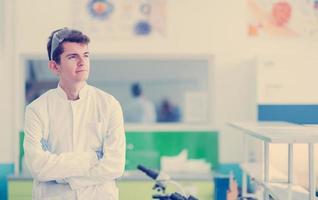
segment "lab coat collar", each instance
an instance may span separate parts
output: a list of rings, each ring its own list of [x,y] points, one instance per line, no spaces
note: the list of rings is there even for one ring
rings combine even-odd
[[[88,90],[88,86],[86,82],[85,82],[84,86],[80,89],[79,94],[79,99],[75,101],[81,100],[87,96],[86,93],[87,95]],[[68,100],[68,98],[66,92],[61,88],[60,84],[58,84],[57,91],[58,95],[63,98],[63,99]]]

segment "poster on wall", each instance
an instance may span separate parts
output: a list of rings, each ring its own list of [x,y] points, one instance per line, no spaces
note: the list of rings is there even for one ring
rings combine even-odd
[[[250,37],[286,37],[290,38],[297,37],[314,38],[318,38],[318,0],[246,0],[247,4],[248,24],[247,32]]]
[[[73,0],[72,12],[74,13],[73,24],[74,27],[89,33],[91,35],[96,38],[125,39],[129,39],[139,37],[159,37],[164,38],[166,35],[166,0],[133,0],[135,1],[127,0],[84,0],[86,1]]]

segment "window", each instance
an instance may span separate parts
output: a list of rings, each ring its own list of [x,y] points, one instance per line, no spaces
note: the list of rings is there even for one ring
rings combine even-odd
[[[117,57],[113,58],[109,57],[105,58],[96,57],[92,56],[90,76],[88,82],[89,84],[97,87],[115,96],[120,102],[123,108],[126,123],[136,123],[150,122],[151,114],[149,110],[153,110],[154,121],[167,123],[171,122],[186,123],[206,123],[209,119],[209,94],[211,59],[207,57],[161,57]],[[26,90],[26,105],[49,89],[57,87],[58,79],[47,68],[47,59],[34,59],[30,58],[26,60],[26,80],[25,84]],[[136,87],[140,90],[142,98],[136,97]],[[140,116],[145,115],[146,120]],[[147,107],[143,111],[142,107]]]

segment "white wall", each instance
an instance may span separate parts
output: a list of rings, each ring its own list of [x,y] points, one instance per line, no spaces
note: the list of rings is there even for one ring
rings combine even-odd
[[[221,132],[220,148],[219,148],[221,155],[220,159],[222,163],[231,162],[238,162],[242,159],[243,149],[242,147],[243,143],[241,133],[229,127],[226,123],[232,121],[242,121],[255,120],[257,111],[256,102],[256,93],[255,60],[248,58],[244,58],[244,56],[234,57],[228,55],[223,57],[220,56],[218,61],[222,67],[218,67],[216,70],[216,101],[214,111],[212,111],[214,114],[215,124]]]
[[[255,79],[253,68],[253,60],[246,56],[248,49],[246,49],[244,0],[229,1],[217,0],[171,0],[167,0],[168,4],[167,22],[167,38],[160,40],[147,40],[141,39],[122,42],[106,38],[102,41],[95,41],[92,37],[91,51],[100,54],[113,55],[128,54],[175,54],[214,55],[216,64],[215,70],[213,74],[214,80],[211,84],[212,92],[215,98],[211,110],[216,128],[221,131],[220,152],[220,158],[222,162],[231,162],[239,160],[241,156],[241,139],[239,135],[232,134],[234,130],[227,128],[225,124],[228,120],[255,119],[256,114]],[[58,28],[71,25],[72,20],[71,11],[72,1],[57,0],[53,1],[47,0],[6,0],[6,2],[14,2],[15,6],[14,13],[15,44],[13,65],[4,66],[0,68],[6,71],[7,76],[0,80],[4,98],[0,98],[0,104],[6,111],[9,115],[0,115],[0,124],[6,124],[1,133],[8,139],[0,141],[0,147],[13,145],[13,134],[19,127],[15,127],[15,119],[21,122],[23,105],[19,105],[13,100],[23,98],[23,93],[12,92],[17,88],[12,80],[22,88],[21,78],[18,72],[22,69],[21,56],[33,54],[46,55],[45,48],[47,38],[51,31]],[[8,154],[0,150],[0,162],[7,160],[15,160],[11,153],[8,158]],[[17,106],[21,113],[16,112]]]
[[[1,128],[0,137],[0,163],[12,163],[14,157],[14,153],[13,142],[14,138],[13,134],[15,129],[15,118],[14,114],[16,110],[14,104],[14,91],[15,85],[14,78],[13,73],[14,75],[13,59],[14,49],[13,35],[11,33],[13,29],[13,19],[12,15],[13,7],[13,2],[1,2],[2,7],[0,7],[3,10],[0,10],[1,14],[1,33],[0,37],[2,37],[0,41],[0,70],[1,74],[0,79],[0,89],[1,93],[0,106],[0,124]]]
[[[179,0],[175,1],[167,1],[168,7],[167,39],[159,40],[148,40],[142,39],[118,41],[111,38],[106,38],[101,41],[92,41],[90,48],[96,53],[100,54],[105,53],[110,54],[129,53],[139,54],[149,53],[192,53],[195,51],[197,54],[209,52],[210,47],[208,39],[210,40],[210,25],[211,21],[208,20],[213,10],[213,1],[203,0],[199,3],[193,0],[182,1]],[[16,25],[17,31],[21,34],[17,39],[17,48],[20,53],[39,53],[43,54],[43,49],[48,36],[52,30],[63,27],[72,25],[72,17],[77,17],[72,15],[72,1],[55,0],[54,2],[46,0],[34,0],[30,1],[16,0],[17,9],[16,10],[17,20]]]

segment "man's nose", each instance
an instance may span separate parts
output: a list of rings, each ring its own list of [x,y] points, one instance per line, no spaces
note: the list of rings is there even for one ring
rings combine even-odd
[[[79,57],[78,60],[78,64],[79,66],[83,66],[85,62],[85,59],[83,57]]]

